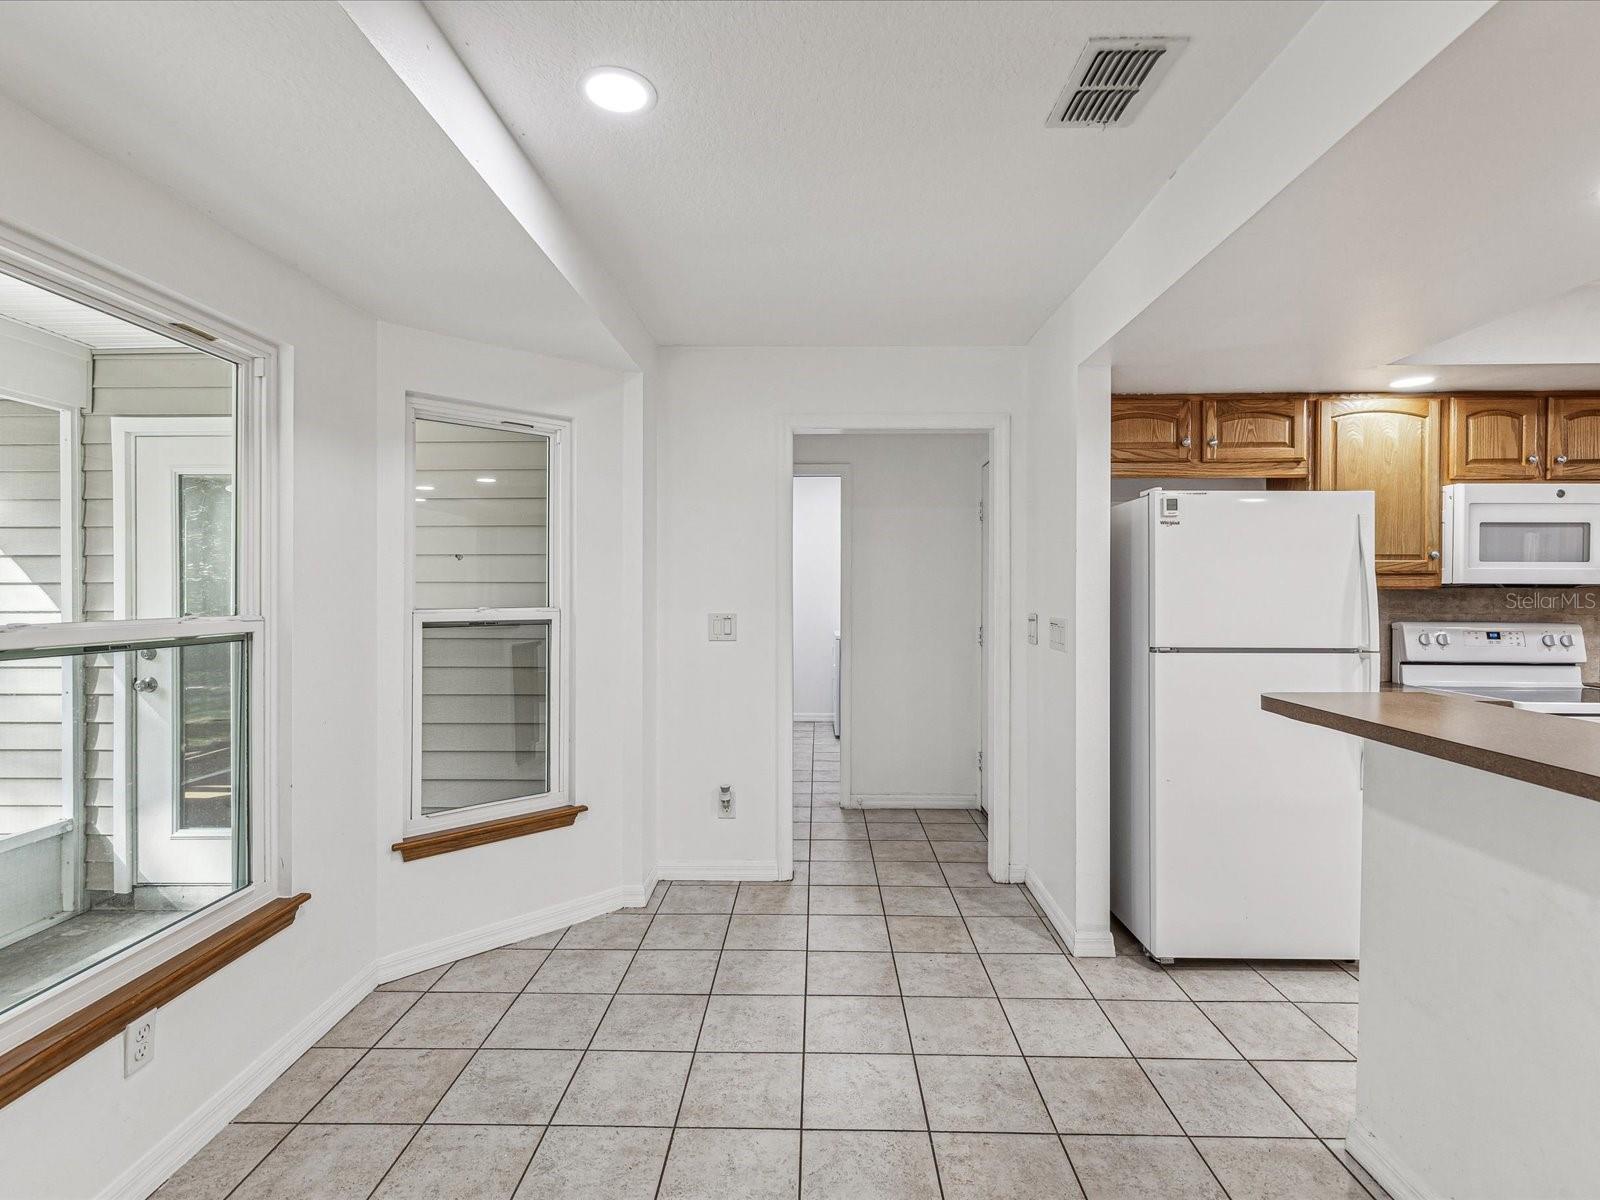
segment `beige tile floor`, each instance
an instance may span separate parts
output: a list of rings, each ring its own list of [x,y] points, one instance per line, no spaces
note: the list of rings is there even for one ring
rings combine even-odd
[[[1384,1195],[1342,1151],[1354,1088],[1357,978],[1339,966],[1218,963],[1158,967],[1121,935],[1116,959],[1073,959],[1062,952],[1025,890],[986,879],[982,814],[965,811],[842,811],[837,804],[837,744],[824,726],[796,726],[796,880],[792,883],[675,883],[658,887],[649,903],[387,984],[371,994],[158,1192],[162,1200],[711,1200],[984,1200],[1020,1196],[1106,1200],[1366,1200]]]

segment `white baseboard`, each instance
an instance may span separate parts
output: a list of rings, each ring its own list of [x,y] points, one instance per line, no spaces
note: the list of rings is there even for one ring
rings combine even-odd
[[[1363,1125],[1359,1119],[1354,1119],[1348,1129],[1344,1148],[1368,1174],[1389,1193],[1393,1200],[1445,1200],[1442,1196],[1426,1186],[1409,1171],[1398,1163],[1393,1155],[1375,1135]]]
[[[1052,895],[1043,885],[1034,871],[1026,870],[1023,881],[1044,912],[1047,918],[1066,943],[1071,953],[1079,957],[1115,957],[1115,941],[1109,931],[1079,931]]]
[[[372,990],[378,981],[370,969],[355,976],[172,1131],[101,1192],[99,1200],[144,1200],[217,1134]]]
[[[513,942],[545,933],[625,907],[638,907],[648,900],[650,892],[641,885],[620,885],[603,891],[486,925],[380,958],[373,967],[376,983],[387,982]]]
[[[832,723],[833,715],[830,711],[826,713],[795,713],[793,720],[798,723]]]
[[[777,860],[719,860],[706,862],[683,861],[662,862],[657,865],[659,879],[690,881],[777,881],[779,878]]]
[[[856,794],[851,797],[853,807],[868,808],[887,808],[971,809],[979,807],[977,794]]]

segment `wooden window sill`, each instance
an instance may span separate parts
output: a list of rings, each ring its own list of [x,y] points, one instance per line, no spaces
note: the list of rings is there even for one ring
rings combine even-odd
[[[0,1056],[0,1107],[3,1107],[122,1032],[130,1021],[167,1003],[293,923],[299,907],[311,898],[308,892],[272,900]]]
[[[405,862],[573,825],[579,814],[587,811],[586,805],[568,805],[475,824],[413,836],[394,843],[390,849],[399,852]]]

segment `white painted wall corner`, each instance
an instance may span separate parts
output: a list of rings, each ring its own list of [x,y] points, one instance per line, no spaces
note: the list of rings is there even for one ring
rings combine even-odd
[[[1110,931],[1079,931],[1033,870],[1029,869],[1024,872],[1023,881],[1051,924],[1066,943],[1070,953],[1077,957],[1114,957],[1116,952],[1114,940]]]

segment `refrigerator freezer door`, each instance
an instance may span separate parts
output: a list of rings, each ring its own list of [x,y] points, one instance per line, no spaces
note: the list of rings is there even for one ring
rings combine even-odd
[[[1372,494],[1367,492],[1249,492],[1157,493],[1150,504],[1150,644],[1159,648],[1378,649],[1378,620],[1373,553]]]
[[[1151,937],[1146,946],[1158,957],[1355,959],[1359,955],[1360,739],[1302,724],[1260,710],[1260,696],[1266,692],[1370,690],[1375,684],[1377,657],[1361,654],[1151,654]]]

